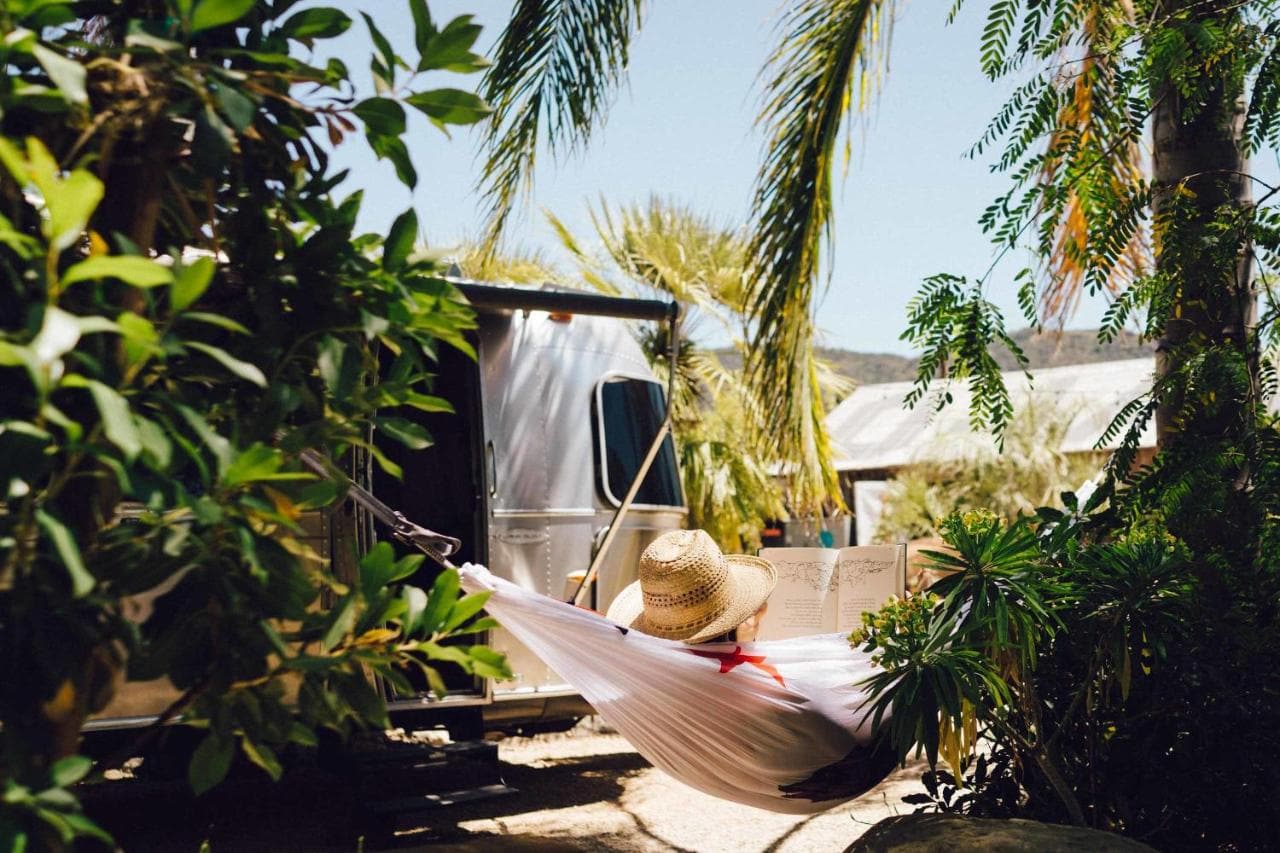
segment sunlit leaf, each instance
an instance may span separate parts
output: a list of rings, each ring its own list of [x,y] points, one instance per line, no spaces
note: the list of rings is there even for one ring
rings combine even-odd
[[[473,645],[467,648],[473,663],[473,671],[478,675],[499,680],[507,680],[512,678],[513,674],[507,662],[505,655],[481,645]]]
[[[335,399],[344,400],[352,394],[360,380],[363,367],[360,355],[352,345],[336,337],[327,337],[321,344],[316,366],[329,392]]]
[[[158,345],[159,333],[152,322],[146,318],[131,312],[125,312],[118,316],[116,324],[125,340],[126,355],[131,365],[157,354],[162,354],[163,350]]]
[[[420,620],[413,628],[429,635],[441,630],[454,606],[460,589],[460,582],[457,570],[445,569],[438,576],[430,592],[429,603]]]
[[[217,265],[212,258],[202,257],[180,267],[174,275],[170,289],[170,305],[174,311],[182,311],[197,301],[210,286]]]
[[[63,384],[69,387],[82,387],[88,390],[100,414],[103,431],[110,442],[120,449],[128,460],[135,458],[142,449],[142,440],[128,402],[117,390],[99,381],[77,376],[68,376]]]
[[[37,522],[53,544],[71,581],[73,597],[82,597],[93,589],[95,580],[84,564],[80,549],[71,530],[60,519],[40,508],[35,514]]]
[[[290,38],[305,40],[320,38],[332,38],[340,35],[348,29],[352,22],[348,16],[339,10],[331,7],[305,9],[294,14],[281,25],[278,32]]]
[[[95,255],[68,268],[61,278],[65,287],[78,282],[108,278],[114,278],[136,287],[148,288],[169,284],[173,281],[173,273],[169,268],[154,261],[143,257],[119,255],[115,256]]]
[[[30,350],[34,355],[37,364],[46,371],[64,355],[75,347],[80,338],[81,328],[78,318],[57,307],[50,307],[45,311],[43,323],[40,330],[30,344]]]
[[[77,104],[88,104],[88,98],[85,86],[86,70],[83,65],[56,52],[40,44],[36,44],[31,47],[32,54],[40,63],[55,85],[70,102]]]
[[[188,780],[194,792],[198,795],[205,793],[218,785],[227,776],[234,753],[234,740],[216,731],[210,731],[197,747],[192,755],[188,770]]]
[[[195,33],[232,23],[243,17],[254,7],[256,0],[197,0],[190,15],[190,32]]]
[[[421,450],[431,446],[432,441],[429,433],[425,427],[400,417],[379,417],[376,421],[377,428],[390,437],[412,450]]]
[[[241,748],[245,755],[256,765],[266,771],[273,781],[279,780],[283,772],[283,768],[278,758],[273,750],[265,744],[256,743],[244,736],[241,740]]]
[[[402,622],[406,634],[414,632],[428,604],[428,594],[423,590],[414,586],[406,586],[402,589],[401,596],[406,605]]]
[[[147,49],[162,53],[167,53],[182,50],[183,45],[167,37],[168,32],[166,28],[157,27],[154,22],[133,19],[128,22],[125,38],[126,47]]]
[[[484,100],[474,93],[452,88],[444,88],[416,93],[406,98],[405,101],[438,123],[458,125],[474,124],[489,116],[494,111]]]
[[[204,353],[220,363],[231,372],[237,376],[260,387],[266,387],[267,383],[266,377],[258,367],[248,362],[243,361],[232,356],[224,350],[204,343],[193,341],[186,341],[185,346]]]
[[[395,53],[389,41],[374,23],[372,17],[367,13],[362,11],[361,15],[365,21],[371,37],[381,56],[382,66],[387,72],[387,82],[392,84],[395,66],[403,64]]]
[[[186,311],[179,317],[183,321],[197,322],[215,326],[237,334],[246,335],[250,334],[250,330],[237,321],[226,316],[196,311]]]
[[[420,54],[424,52],[430,40],[437,32],[434,25],[426,0],[409,0],[410,13],[414,23],[415,44]]]
[[[482,609],[492,593],[488,591],[467,594],[456,603],[443,627],[444,632],[451,631],[461,626]]]
[[[359,102],[352,107],[352,111],[366,126],[368,130],[375,134],[382,135],[398,136],[404,133],[406,128],[406,119],[403,107],[396,101],[388,98],[372,97]]]
[[[148,454],[156,470],[166,470],[170,464],[172,459],[172,444],[164,428],[150,419],[134,415],[144,454]]]
[[[271,480],[283,464],[283,454],[274,448],[258,443],[244,450],[232,460],[223,476],[223,483],[228,486],[233,486],[251,482]]]
[[[257,113],[258,107],[254,100],[232,85],[225,83],[211,83],[212,91],[221,111],[222,115],[226,117],[235,131],[244,132],[252,123]]]
[[[42,141],[35,137],[28,137],[24,154],[8,138],[0,138],[0,159],[21,186],[31,186],[38,190],[49,215],[41,225],[42,232],[56,251],[66,250],[81,237],[93,212],[102,198],[104,188],[102,182],[90,172],[79,168],[62,178],[60,166]]]
[[[200,439],[203,444],[213,453],[218,463],[219,474],[231,463],[232,446],[229,440],[215,431],[201,414],[184,405],[174,406],[183,419],[192,429]]]
[[[410,158],[407,147],[402,139],[396,136],[370,134],[369,139],[370,145],[379,159],[385,158],[391,160],[398,178],[403,184],[411,189],[417,186],[418,176]]]
[[[453,406],[449,401],[439,397],[414,393],[410,393],[404,400],[405,404],[421,411],[428,412],[447,413],[451,414],[455,411]]]
[[[402,268],[407,258],[412,251],[418,235],[418,221],[415,211],[409,209],[397,217],[392,224],[384,245],[382,263],[384,268],[393,272]]]
[[[67,787],[83,779],[92,768],[93,763],[90,758],[80,755],[72,755],[58,760],[49,768],[49,778],[51,783],[58,787]]]
[[[451,20],[440,32],[431,32],[428,36],[426,27],[416,26],[417,39],[421,56],[418,71],[439,69],[462,73],[469,73],[488,66],[488,61],[471,51],[482,30],[480,25],[473,23],[473,15],[463,15]],[[415,24],[419,21],[415,14]]]
[[[352,629],[359,614],[356,600],[352,595],[342,599],[331,613],[327,627],[320,641],[321,647],[325,652],[333,649]]]

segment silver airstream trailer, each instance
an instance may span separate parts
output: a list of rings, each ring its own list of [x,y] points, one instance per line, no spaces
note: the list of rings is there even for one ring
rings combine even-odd
[[[666,389],[655,379],[627,321],[668,323],[674,348],[677,305],[654,300],[620,299],[574,291],[454,282],[477,309],[478,327],[471,339],[478,358],[442,347],[435,394],[452,402],[456,413],[396,412],[425,426],[434,438],[431,447],[413,452],[389,441],[377,443],[404,471],[399,481],[366,464],[353,474],[355,481],[409,520],[461,541],[455,562],[477,561],[522,587],[603,610],[634,577],[640,552],[658,533],[682,527],[686,513],[667,416]],[[445,677],[450,693],[438,700],[418,681],[413,695],[401,695],[381,683],[394,724],[411,729],[447,725],[455,740],[474,738],[491,728],[535,730],[564,726],[591,710],[562,679],[500,628],[484,641],[507,654],[516,680],[497,684],[460,673]],[[354,556],[371,538],[392,539],[372,515],[349,502],[327,514],[307,519],[317,552],[332,557],[332,569],[340,578],[355,576]],[[113,703],[86,728],[104,733],[149,724],[176,695],[168,683],[127,684]],[[413,583],[429,586],[437,569],[429,560]],[[139,601],[133,618],[146,618],[150,601]],[[585,571],[592,582],[575,584]]]
[[[683,526],[686,511],[666,416],[666,388],[656,380],[626,321],[669,322],[674,330],[677,305],[668,302],[614,298],[575,291],[487,285],[454,280],[478,311],[475,362],[456,352],[443,353],[437,394],[455,403],[455,415],[409,413],[430,430],[436,443],[423,451],[393,451],[405,474],[400,481],[374,473],[372,492],[411,519],[463,542],[455,561],[473,560],[527,589],[566,600],[579,591],[576,578],[590,571],[594,580],[577,595],[578,603],[604,611],[621,589],[634,580],[640,552],[657,534]],[[426,711],[429,718],[448,708],[482,706],[486,727],[554,727],[591,711],[568,684],[501,628],[489,638],[490,645],[506,653],[516,678],[510,682],[457,684],[443,703],[424,694],[388,697],[393,718]]]

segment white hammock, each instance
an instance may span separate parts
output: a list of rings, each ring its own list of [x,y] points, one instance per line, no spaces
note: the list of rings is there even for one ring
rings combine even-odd
[[[829,634],[770,642],[688,645],[627,630],[599,615],[523,589],[472,563],[461,568],[462,585],[468,592],[493,591],[486,608],[500,623],[584,696],[646,759],[689,786],[721,798],[777,812],[804,814],[819,812],[864,793],[887,775],[894,763],[888,747],[872,751],[863,691],[854,685],[873,673],[868,656],[850,647],[844,634]]]

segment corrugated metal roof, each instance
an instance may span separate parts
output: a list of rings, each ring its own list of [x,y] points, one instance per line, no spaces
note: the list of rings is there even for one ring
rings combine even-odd
[[[971,393],[966,379],[948,384],[953,402],[935,413],[928,397],[910,411],[902,405],[912,383],[902,382],[860,386],[826,418],[839,471],[893,468],[927,459],[962,455],[977,442],[991,443],[990,435],[971,432],[968,421]],[[1067,452],[1090,451],[1120,408],[1150,389],[1155,358],[1144,358],[1039,369],[1033,372],[1034,389],[1020,371],[1003,374],[1016,410],[1035,404],[1049,405],[1073,415],[1060,449]],[[1155,446],[1155,425],[1150,422],[1143,433],[1142,446]],[[1107,448],[1117,446],[1121,434]],[[943,385],[937,382],[929,394]]]

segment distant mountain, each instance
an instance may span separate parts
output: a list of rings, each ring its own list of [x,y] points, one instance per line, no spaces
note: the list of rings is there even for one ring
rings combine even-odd
[[[836,372],[853,380],[857,385],[874,384],[912,380],[916,375],[916,359],[899,355],[884,353],[865,353],[834,348],[819,348],[819,355],[833,366]]]
[[[1037,334],[1028,328],[1014,333],[1013,337],[1028,357],[1031,369],[1137,358],[1154,355],[1154,343],[1138,343],[1137,336],[1127,332],[1108,345],[1099,344],[1095,330],[1073,330]],[[886,353],[867,353],[835,348],[819,348],[820,355],[834,366],[836,371],[860,385],[913,380],[916,372],[916,358]],[[738,354],[729,348],[715,351],[726,366],[736,368],[739,364]],[[997,348],[994,356],[1004,370],[1016,368],[1013,357],[1003,349]]]
[[[1105,345],[1098,343],[1096,330],[1075,330],[1037,334],[1028,328],[1015,333],[1013,337],[1027,356],[1032,368],[1061,366],[1130,359],[1154,356],[1155,350],[1154,342],[1140,343],[1136,334],[1125,332],[1110,343]],[[1012,369],[1016,367],[1013,357],[1006,350],[1000,349],[994,354],[1003,369]]]

